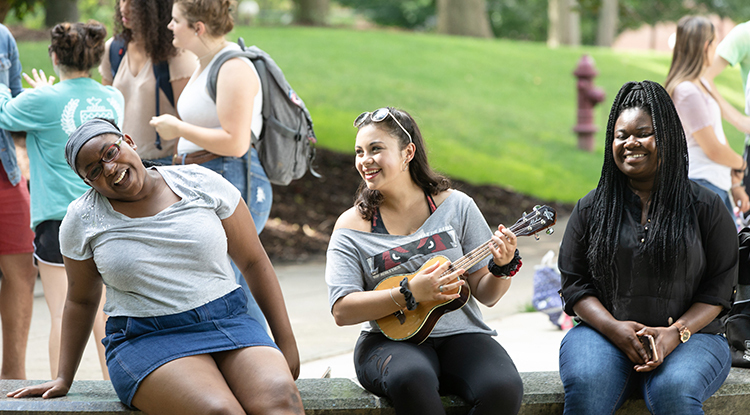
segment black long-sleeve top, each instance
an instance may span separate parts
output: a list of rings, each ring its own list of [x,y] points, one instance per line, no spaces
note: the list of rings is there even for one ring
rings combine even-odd
[[[614,267],[614,271],[619,275],[618,292],[611,305],[602,302],[615,319],[622,321],[632,320],[653,327],[667,326],[669,317],[676,320],[684,314],[693,303],[700,302],[729,308],[737,278],[738,260],[738,239],[734,222],[720,198],[710,190],[691,182],[691,203],[686,208],[691,215],[694,235],[688,238],[686,255],[675,262],[675,268],[667,280],[663,282],[669,286],[666,297],[657,295],[660,280],[644,252],[640,249],[650,228],[650,220],[643,226],[640,222],[642,211],[639,196],[629,191],[624,209]],[[577,202],[569,220],[560,249],[559,266],[562,278],[562,294],[565,312],[574,316],[573,306],[585,295],[591,295],[603,300],[594,284],[592,273],[586,257],[589,236],[587,230],[593,217],[594,190]],[[700,331],[706,333],[723,333],[723,325],[718,317]]]

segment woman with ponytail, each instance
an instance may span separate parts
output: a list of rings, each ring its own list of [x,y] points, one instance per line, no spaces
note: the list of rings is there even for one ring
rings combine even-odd
[[[104,51],[106,28],[98,22],[91,21],[87,23],[60,23],[52,29],[49,53],[60,82],[53,85],[54,76],[47,77],[43,71],[32,70],[32,77],[24,76],[33,89],[12,98],[9,91],[0,89],[0,128],[12,131],[25,131],[30,167],[31,228],[35,233],[35,255],[51,317],[51,328],[49,344],[51,378],[57,377],[62,316],[68,284],[59,245],[59,227],[69,204],[84,193],[88,187],[65,163],[64,149],[69,134],[88,119],[105,116],[122,122],[123,96],[115,88],[102,85],[90,78],[90,70],[99,65]],[[99,312],[94,329],[102,369],[107,379],[103,347],[99,342],[104,336],[104,315]]]
[[[731,359],[720,316],[728,310],[737,276],[738,244],[733,222],[719,195],[688,179],[688,151],[680,119],[667,92],[657,82],[628,82],[620,90],[612,106],[607,128],[604,163],[598,187],[578,201],[569,219],[560,250],[559,263],[565,312],[581,321],[563,339],[560,349],[560,374],[565,390],[565,414],[613,414],[636,389],[640,389],[651,414],[703,414],[702,403],[719,388],[729,373]]]

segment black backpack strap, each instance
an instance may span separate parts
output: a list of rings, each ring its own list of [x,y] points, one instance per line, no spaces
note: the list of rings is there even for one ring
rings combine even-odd
[[[175,107],[174,96],[170,80],[169,65],[168,61],[161,61],[153,65],[153,70],[156,80],[158,88],[160,88],[164,92],[172,106]],[[157,113],[158,115],[158,108]]]
[[[174,97],[169,74],[169,66],[168,61],[162,61],[157,63],[153,64],[153,70],[156,80],[155,94],[156,112],[157,116],[161,115],[160,108],[159,89],[163,90],[173,108],[175,106]],[[156,136],[155,147],[160,150],[162,149],[160,136],[157,131]]]
[[[127,42],[119,35],[114,37],[110,45],[109,54],[109,59],[110,61],[112,78],[114,79],[118,69],[123,57],[127,50]]]

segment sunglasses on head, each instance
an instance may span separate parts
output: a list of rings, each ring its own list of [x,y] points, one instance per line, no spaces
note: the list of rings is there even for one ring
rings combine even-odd
[[[373,122],[380,122],[387,118],[390,115],[393,119],[407,136],[409,137],[410,143],[413,143],[412,137],[409,133],[387,107],[383,107],[372,112],[363,112],[355,119],[353,123],[354,127],[358,128],[364,123],[369,115]]]

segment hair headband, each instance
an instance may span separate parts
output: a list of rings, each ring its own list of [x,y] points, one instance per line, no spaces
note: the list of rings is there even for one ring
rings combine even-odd
[[[66,145],[65,152],[66,161],[79,177],[83,178],[77,170],[75,166],[76,159],[81,149],[87,142],[96,137],[105,134],[113,134],[119,137],[123,136],[122,132],[113,122],[100,118],[95,118],[84,123],[72,133],[70,135]]]

